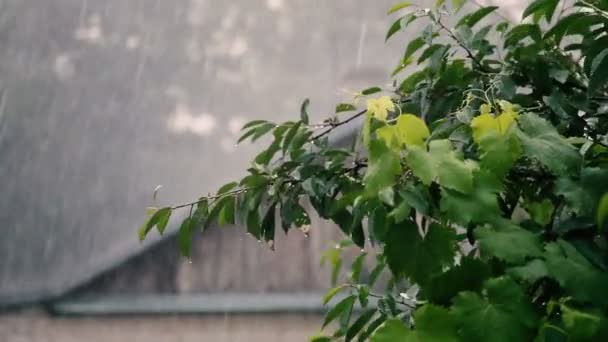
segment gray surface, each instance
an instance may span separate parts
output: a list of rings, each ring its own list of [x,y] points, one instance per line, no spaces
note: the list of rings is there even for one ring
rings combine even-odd
[[[315,118],[325,118],[335,103],[348,97],[345,90],[359,90],[364,86],[388,83],[388,70],[396,63],[404,40],[397,39],[387,47],[382,41],[390,20],[384,13],[395,0],[370,1],[362,0],[178,0],[0,0],[0,193],[0,306],[57,296],[152,244],[154,238],[140,246],[135,235],[156,184],[165,185],[160,193],[161,204],[187,201],[240,175],[256,147],[234,148],[236,128],[252,118],[286,120],[297,115],[302,97],[310,97]]]
[[[388,20],[383,14],[392,1],[309,0],[287,1],[252,1],[52,0],[11,0],[1,2],[0,73],[4,108],[0,122],[0,226],[3,232],[0,242],[0,303],[7,304],[56,296],[144,248],[137,242],[136,231],[156,185],[161,184],[160,204],[189,200],[241,174],[255,148],[234,149],[234,129],[251,118],[286,120],[297,115],[302,98],[310,96],[317,119],[330,112],[334,103],[347,96],[341,89],[358,89],[364,85],[387,82],[386,69],[393,65],[399,53],[386,48],[382,40]]]
[[[284,293],[262,294],[233,293],[229,294],[162,295],[126,296],[106,296],[94,298],[78,299],[70,299],[53,303],[50,307],[53,313],[64,315],[104,315],[137,314],[202,314],[225,313],[239,314],[250,313],[287,313],[322,312],[326,310],[326,306],[322,304],[323,293]],[[333,301],[337,302],[346,296],[338,294]]]

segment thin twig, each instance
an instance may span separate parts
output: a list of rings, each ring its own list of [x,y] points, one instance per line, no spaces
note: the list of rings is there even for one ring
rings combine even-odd
[[[473,63],[477,65],[481,72],[490,73],[490,71],[485,68],[481,63],[475,56],[471,50],[465,45],[455,33],[441,22],[440,18],[437,18],[435,21],[442,29],[446,31],[451,38],[464,50]]]
[[[329,123],[330,127],[326,130],[312,137],[309,141],[311,142],[315,141],[328,134],[336,128],[343,125],[348,123],[363,115],[367,112],[367,110],[363,110],[345,120],[333,123]]]

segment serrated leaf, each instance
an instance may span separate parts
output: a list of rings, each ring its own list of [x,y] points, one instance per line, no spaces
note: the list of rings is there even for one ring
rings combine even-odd
[[[397,121],[395,125],[400,142],[401,142],[407,146],[417,145],[422,146],[424,145],[426,140],[429,136],[430,132],[425,122],[420,118],[412,114],[401,114],[397,119]]]
[[[443,267],[452,263],[455,249],[455,233],[447,228],[441,226],[437,224],[431,224],[425,236],[421,237],[415,223],[408,220],[390,227],[387,236],[386,242],[384,248],[384,253],[388,266],[396,277],[404,276],[421,285],[426,283],[429,279],[431,274],[441,271]]]
[[[539,236],[515,225],[503,219],[501,224],[495,224],[493,228],[485,227],[481,227],[476,229],[474,234],[479,244],[482,255],[488,255],[496,257],[510,263],[518,263],[523,261],[527,257],[537,257],[542,255],[542,246]]]
[[[469,257],[464,257],[458,266],[455,266],[441,273],[433,275],[427,285],[422,289],[424,296],[429,302],[444,305],[448,305],[454,296],[463,291],[467,291],[480,292],[484,283],[491,275],[489,266],[480,260]]]
[[[547,225],[551,220],[552,215],[554,210],[554,205],[549,199],[545,198],[545,199],[539,202],[534,202],[528,203],[527,208],[530,215],[532,219],[540,225],[543,226]]]
[[[555,192],[564,197],[566,203],[569,211],[579,216],[586,217],[593,220],[597,214],[596,210],[597,206],[605,192],[608,192],[608,170],[596,167],[589,167],[582,169],[579,175],[575,178],[564,176],[557,179]]]
[[[356,300],[356,296],[350,295],[339,302],[332,308],[328,312],[325,317],[322,327],[324,328],[333,321],[345,312],[352,310],[354,304]]]
[[[571,174],[578,171],[581,165],[582,161],[581,157],[577,150],[562,137],[550,123],[534,114],[527,114],[520,117],[518,123],[522,131],[517,134],[521,142],[523,148],[524,154],[531,158],[536,159],[546,166],[551,171],[556,175]]]
[[[608,304],[608,298],[605,294],[605,290],[608,285],[608,275],[603,271],[596,268],[571,244],[562,240],[546,244],[544,257],[547,268],[549,272],[549,277],[554,279],[565,289],[566,293],[574,297],[577,301],[582,302]]]
[[[473,191],[468,194],[461,193],[448,189],[442,189],[442,197],[440,201],[440,205],[441,211],[445,213],[450,220],[463,224],[467,224],[470,222],[487,222],[492,220],[501,215],[496,196],[499,190],[497,187],[495,176],[489,176],[480,171],[474,172],[474,182]]]
[[[369,147],[370,155],[368,168],[363,180],[365,187],[367,193],[376,195],[382,190],[393,185],[395,182],[395,177],[400,173],[401,169],[399,161],[399,156],[392,150],[387,147],[382,141],[376,140],[371,140]]]
[[[534,338],[537,319],[535,312],[521,287],[507,276],[488,280],[485,285],[485,297],[472,292],[462,292],[456,298],[452,307],[452,311],[459,325],[460,339],[467,341],[482,341],[497,342],[528,341]]]
[[[540,259],[534,259],[522,266],[513,267],[508,270],[508,274],[512,276],[517,279],[523,280],[531,284],[535,283],[535,282],[544,277],[547,277],[549,272],[544,261]]]
[[[605,334],[608,330],[606,318],[596,313],[586,312],[572,308],[566,305],[562,305],[561,308],[562,320],[565,329],[573,340],[602,340],[606,336]]]
[[[516,161],[521,155],[522,151],[520,143],[516,135],[509,131],[506,135],[502,135],[494,131],[484,135],[478,142],[480,153],[480,168],[488,170],[495,174],[499,180],[505,179],[504,178]]]

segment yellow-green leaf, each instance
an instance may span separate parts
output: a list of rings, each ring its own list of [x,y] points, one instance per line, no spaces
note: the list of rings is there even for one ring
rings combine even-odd
[[[488,134],[493,131],[500,134],[500,128],[499,123],[496,118],[491,115],[487,113],[484,113],[474,118],[471,122],[471,127],[473,130],[473,137],[476,143],[479,143],[481,139],[484,135]]]
[[[389,110],[394,112],[395,108],[394,104],[389,96],[383,96],[377,99],[369,99],[367,102],[367,111],[372,114],[373,117],[380,121],[386,122]]]
[[[410,2],[402,2],[395,5],[390,8],[387,14],[392,14],[400,10],[408,7],[412,5],[412,3]]]
[[[396,125],[395,125],[398,131],[399,138],[406,146],[419,145],[419,146],[424,145],[426,140],[429,136],[430,132],[425,122],[420,118],[412,114],[403,114],[398,117]]]

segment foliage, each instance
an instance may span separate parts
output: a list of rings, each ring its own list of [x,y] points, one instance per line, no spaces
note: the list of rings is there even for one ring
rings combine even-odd
[[[390,28],[386,39],[394,39],[415,20],[429,23],[417,38],[405,44],[404,54],[393,74],[396,86],[392,89],[368,88],[356,96],[368,98],[367,108],[343,118],[357,108],[354,104],[338,104],[335,116],[319,124],[310,124],[305,100],[298,120],[277,124],[257,119],[245,125],[240,142],[270,136],[270,146],[256,156],[243,180],[223,186],[214,197],[203,197],[193,203],[152,210],[140,233],[142,239],[155,225],[162,234],[173,211],[184,208],[190,212],[180,229],[180,249],[188,256],[191,234],[209,227],[210,222],[245,225],[249,234],[273,247],[277,221],[285,232],[295,228],[307,231],[311,229],[309,211],[336,223],[347,239],[327,253],[337,282],[342,262],[340,252],[352,245],[370,250],[354,260],[348,281],[329,291],[324,302],[331,303],[323,327],[338,327],[332,334],[316,337],[315,341],[351,340],[392,341],[539,341],[600,340],[608,335],[608,218],[608,2],[600,0],[572,3],[555,0],[534,0],[525,10],[520,25],[501,19],[497,7],[483,7],[459,16],[464,0],[454,0],[449,4],[439,0],[434,8],[421,9],[410,3],[399,3],[390,9],[389,15],[401,15]],[[332,130],[362,118],[362,129],[351,149],[337,148],[329,142]],[[370,263],[374,265],[368,276],[363,276],[362,267]]]

